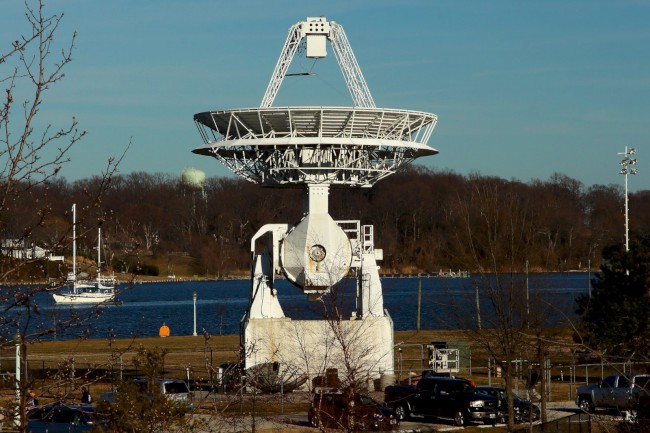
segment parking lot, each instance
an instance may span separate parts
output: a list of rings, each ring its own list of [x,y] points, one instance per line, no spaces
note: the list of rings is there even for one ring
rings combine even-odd
[[[294,431],[318,431],[309,425],[306,411],[298,413],[292,413],[286,412],[282,414],[252,417],[244,413],[239,414],[233,413],[232,416],[218,417],[211,416],[208,412],[195,416],[205,422],[213,428],[219,428],[225,431],[240,432],[251,431],[254,423],[256,431],[277,432],[298,429]],[[418,417],[413,417],[406,421],[401,422],[398,431],[403,432],[423,432],[463,430],[465,428],[454,426],[452,421]],[[581,413],[573,401],[549,402],[547,409],[547,420],[551,421]],[[285,404],[287,408],[300,401],[307,401],[306,397],[300,393],[286,394],[282,402],[277,394],[272,398],[277,407]],[[375,391],[372,396],[380,402],[383,398],[383,394]],[[268,401],[269,396],[261,397],[260,404]],[[225,399],[224,395],[218,395],[216,399]],[[480,424],[472,424],[479,427],[491,427]],[[216,396],[205,396],[207,400]],[[208,431],[207,425],[205,431]]]

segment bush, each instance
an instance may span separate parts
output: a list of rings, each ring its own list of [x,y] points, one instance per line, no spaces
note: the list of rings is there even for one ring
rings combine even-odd
[[[149,264],[143,264],[138,267],[137,266],[134,273],[138,275],[157,276],[159,275],[159,270],[158,266]]]

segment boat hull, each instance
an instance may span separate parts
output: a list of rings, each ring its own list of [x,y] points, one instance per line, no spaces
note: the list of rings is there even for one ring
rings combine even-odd
[[[81,292],[77,293],[53,293],[53,299],[58,304],[97,304],[105,302],[110,302],[114,300],[114,293],[88,292]]]

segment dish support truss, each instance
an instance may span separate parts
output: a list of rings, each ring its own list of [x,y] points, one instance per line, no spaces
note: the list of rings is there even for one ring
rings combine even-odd
[[[194,153],[214,157],[235,173],[252,182],[267,186],[302,186],[314,183],[358,187],[369,187],[420,156],[435,155],[439,152],[426,144],[437,122],[437,115],[423,112],[391,109],[347,107],[272,107],[202,112],[194,116],[195,123],[206,145],[193,150]]]
[[[351,96],[356,107],[375,108],[376,106],[342,26],[332,21],[328,22],[324,17],[307,18],[307,21],[297,23],[290,28],[287,38],[259,108],[266,108],[271,107],[286,75],[288,69],[301,44],[304,40],[306,44],[307,57],[315,58],[326,57],[324,38],[329,40]]]

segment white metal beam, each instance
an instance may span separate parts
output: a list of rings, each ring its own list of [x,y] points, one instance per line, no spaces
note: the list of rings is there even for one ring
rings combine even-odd
[[[297,23],[290,28],[288,36],[281,53],[270,81],[268,85],[260,107],[265,108],[271,107],[276,96],[279,90],[288,69],[302,39],[301,32],[301,23]]]
[[[353,99],[354,105],[358,107],[371,108],[375,108],[376,106],[348,40],[342,26],[332,22],[331,24],[330,40],[338,63],[347,85],[349,91]]]
[[[366,108],[375,108],[376,106],[342,26],[330,21],[327,36],[332,46],[334,53],[355,106]],[[272,76],[261,103],[260,108],[267,108],[271,107],[277,95],[291,63],[306,34],[306,27],[310,21],[304,21],[296,24],[291,27]]]

